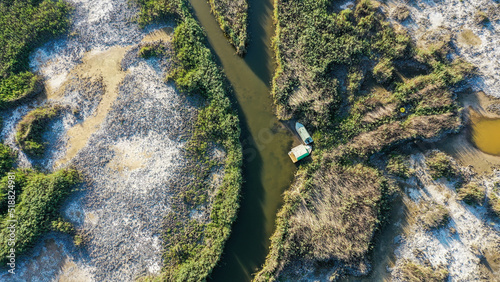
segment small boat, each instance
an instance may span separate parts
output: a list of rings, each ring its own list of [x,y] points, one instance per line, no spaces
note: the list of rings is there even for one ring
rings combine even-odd
[[[313,140],[309,134],[303,124],[297,122],[295,127],[297,132],[305,144],[308,145],[314,142],[313,141]]]
[[[312,151],[312,147],[310,146],[301,144],[301,145],[298,146],[293,148],[292,149],[288,154],[294,163],[295,163],[304,158],[308,156],[309,156]]]

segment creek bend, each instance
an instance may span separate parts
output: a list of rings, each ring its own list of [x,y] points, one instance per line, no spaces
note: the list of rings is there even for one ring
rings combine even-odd
[[[273,69],[272,52],[270,48],[270,41],[273,31],[272,15],[273,5],[270,0],[249,0],[249,24],[248,29],[250,40],[247,53],[244,58],[237,56],[234,49],[228,42],[210,11],[209,4],[204,0],[189,0],[195,11],[196,17],[205,30],[210,45],[230,82],[235,93],[242,131],[242,140],[244,163],[243,171],[244,183],[242,187],[242,195],[237,219],[233,226],[231,235],[226,244],[222,259],[211,275],[211,281],[250,281],[253,275],[264,262],[269,246],[269,239],[274,230],[275,216],[282,202],[281,193],[291,185],[296,168],[290,160],[287,154],[293,143],[293,135],[274,115],[269,83]]]

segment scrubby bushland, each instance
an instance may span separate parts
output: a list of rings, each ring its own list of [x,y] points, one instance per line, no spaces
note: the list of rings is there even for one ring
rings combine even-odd
[[[396,270],[399,272],[398,276],[402,281],[413,282],[427,281],[431,282],[435,282],[446,281],[448,277],[448,272],[444,267],[435,268],[428,266],[423,266],[410,261],[407,261]]]
[[[235,47],[238,54],[242,55],[246,52],[247,36],[247,29],[248,5],[247,0],[208,0],[211,6],[211,10],[224,33],[231,44]]]
[[[352,261],[360,258],[368,252],[373,232],[379,221],[379,209],[384,192],[388,189],[387,183],[377,170],[361,164],[352,166],[338,167],[334,165],[320,169],[312,176],[312,181],[308,185],[311,192],[301,196],[301,202],[295,215],[291,217],[288,231],[294,252],[287,255],[294,255],[319,260],[339,259],[347,261]]]
[[[43,133],[47,130],[48,123],[62,111],[62,107],[58,105],[49,105],[32,110],[20,121],[17,127],[16,137],[16,141],[23,150],[29,155],[38,157],[42,156],[45,150],[45,146],[42,137]]]
[[[476,183],[472,182],[471,182],[464,185],[458,189],[458,199],[461,200],[470,205],[482,205],[483,202],[485,197],[485,191],[484,187],[481,186]]]
[[[36,1],[20,0],[8,0],[0,2],[0,52],[0,109],[4,109],[13,103],[42,89],[40,79],[35,75],[29,71],[29,65],[28,58],[31,51],[42,43],[49,39],[61,34],[68,29],[70,21],[68,17],[71,7],[66,2],[49,0]]]
[[[138,22],[147,23],[153,20],[174,19],[177,24],[173,38],[172,66],[168,71],[168,80],[174,81],[179,90],[192,95],[199,95],[205,99],[205,105],[199,111],[192,136],[188,143],[186,151],[189,157],[196,161],[197,166],[192,168],[193,183],[188,183],[176,201],[172,211],[165,220],[165,269],[159,277],[145,278],[145,280],[172,281],[202,281],[208,276],[220,258],[225,242],[228,237],[239,206],[239,194],[242,181],[241,171],[242,159],[241,146],[239,142],[240,131],[239,122],[228,97],[229,92],[224,75],[215,62],[214,57],[207,45],[207,40],[202,29],[192,15],[187,0],[159,1],[139,1],[141,8]],[[223,167],[223,180],[219,187],[214,188],[208,187],[208,179],[211,169],[218,166]],[[209,219],[205,221],[189,218],[189,211],[203,205],[211,207]],[[225,151],[225,158],[219,163],[209,159],[209,149],[215,144]],[[210,202],[208,195],[210,191],[214,192]]]
[[[10,232],[8,228],[9,224],[8,220],[13,216],[17,220],[16,225],[16,254],[20,254],[30,248],[43,233],[53,229],[52,222],[59,218],[59,210],[63,201],[75,185],[81,181],[77,171],[70,169],[66,169],[49,174],[45,174],[30,170],[17,170],[15,182],[16,200],[15,210],[2,210],[2,214],[0,236],[1,245],[0,250],[1,261],[5,262],[9,251],[11,247],[8,243]],[[0,182],[0,189],[2,197],[2,208],[6,206],[3,202],[5,193],[8,189],[8,176],[4,176]]]
[[[334,238],[334,242],[352,242],[350,246],[345,245],[343,250],[323,248],[323,252],[315,252],[315,243],[320,247],[324,245],[323,240],[310,231],[298,239],[296,229],[307,222],[345,212],[346,216],[354,218],[361,215],[357,209],[350,210],[341,203],[333,205],[321,205],[311,202],[315,197],[336,185],[314,185],[317,176],[327,174],[330,167],[340,166],[347,170],[358,165],[369,168],[372,154],[387,154],[390,148],[411,140],[422,139],[435,139],[447,132],[455,132],[461,125],[460,110],[452,94],[452,88],[474,73],[474,67],[460,59],[450,59],[450,36],[445,34],[431,34],[425,37],[417,44],[412,42],[405,30],[391,26],[377,8],[377,4],[368,0],[359,1],[354,9],[331,13],[331,0],[311,1],[277,0],[275,10],[276,31],[273,45],[276,56],[277,66],[272,83],[272,92],[278,117],[282,119],[297,119],[308,125],[315,138],[315,148],[312,160],[299,168],[294,187],[284,195],[284,204],[276,220],[277,229],[272,237],[270,251],[262,270],[256,276],[257,281],[276,280],[292,260],[304,259],[294,254],[306,254],[309,262],[324,263],[326,258],[329,262],[346,263],[352,267],[365,256],[372,237],[380,222],[357,226],[354,233],[342,232],[335,228],[323,228],[321,238]],[[361,196],[352,205],[372,214],[383,215],[384,204],[370,204],[371,198]],[[387,172],[404,177],[410,173],[404,166],[400,158],[389,160]],[[358,187],[377,187],[382,178],[366,175],[367,183]],[[429,227],[446,222],[442,214],[435,214],[428,219]],[[418,71],[407,71],[408,67],[417,64],[423,68]],[[382,189],[381,199],[388,198],[390,189]],[[350,183],[349,175],[340,173],[345,179],[338,180]],[[299,207],[307,203],[308,212]],[[448,172],[439,170],[444,176]],[[378,170],[377,175],[384,174]]]

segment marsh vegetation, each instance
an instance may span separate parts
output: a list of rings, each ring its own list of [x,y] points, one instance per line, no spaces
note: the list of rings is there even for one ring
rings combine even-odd
[[[459,107],[452,93],[452,88],[474,73],[474,67],[459,58],[449,59],[451,35],[441,32],[430,33],[414,43],[403,28],[391,25],[385,20],[376,3],[367,0],[359,1],[354,8],[333,12],[331,1],[284,1],[276,1],[275,21],[277,25],[274,46],[278,65],[273,80],[272,94],[277,108],[277,115],[282,119],[297,119],[313,127],[315,142],[315,151],[310,162],[301,166],[294,186],[285,193],[285,203],[277,218],[277,229],[272,238],[272,245],[265,264],[256,277],[257,281],[274,280],[299,260],[331,265],[341,273],[366,274],[365,260],[376,230],[383,224],[388,203],[394,190],[384,175],[388,173],[404,179],[412,173],[404,164],[404,157],[390,157],[385,171],[373,161],[373,154],[387,154],[390,149],[411,140],[429,140],[440,138],[444,133],[457,131],[461,124]],[[429,228],[446,224],[446,211],[439,208],[421,219]],[[431,166],[435,177],[447,176],[446,162],[436,157]],[[310,238],[318,238],[313,243],[321,246],[319,238],[330,238],[342,248],[316,250]],[[342,222],[342,228],[322,228],[319,236],[313,236],[319,226],[334,222]],[[351,172],[357,169],[364,172],[364,184],[356,185],[358,177]],[[342,186],[327,180],[335,174],[342,175]],[[349,226],[361,218],[365,224],[349,230]],[[323,179],[323,185],[318,185],[317,179]],[[337,219],[327,222],[324,217]],[[340,244],[347,241],[352,245]],[[344,217],[334,216],[343,213]]]
[[[158,277],[152,279],[179,281],[199,281],[205,279],[219,260],[225,243],[230,233],[231,226],[236,217],[238,207],[240,187],[242,183],[241,168],[242,162],[239,121],[228,98],[229,88],[225,77],[215,62],[214,57],[207,45],[205,34],[192,15],[187,1],[181,0],[163,2],[159,1],[157,5],[164,5],[161,9],[163,18],[175,19],[177,24],[172,42],[173,48],[173,64],[168,73],[167,80],[172,80],[181,91],[194,95],[199,95],[205,99],[205,105],[199,111],[187,149],[188,155],[196,161],[197,165],[189,167],[196,180],[187,187],[166,219],[164,240],[167,248],[164,272]],[[141,22],[147,22],[154,19],[159,20],[153,0],[145,4],[139,1],[141,5]],[[191,219],[188,214],[191,209],[208,204],[211,209],[209,219],[205,221]],[[223,177],[220,186],[214,189],[209,186],[211,170],[223,167]],[[215,146],[222,147],[225,154],[224,160],[210,161],[209,155]],[[213,196],[208,195],[212,192]]]

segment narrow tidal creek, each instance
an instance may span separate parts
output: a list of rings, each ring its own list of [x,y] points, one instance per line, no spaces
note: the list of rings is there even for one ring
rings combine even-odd
[[[264,262],[269,246],[269,239],[274,230],[275,217],[282,201],[281,195],[286,188],[290,186],[296,168],[289,158],[287,154],[293,143],[293,136],[289,129],[277,120],[273,112],[273,107],[270,95],[270,82],[274,67],[270,42],[274,27],[272,21],[273,5],[271,0],[249,0],[249,30],[250,42],[247,53],[243,59],[235,55],[235,50],[228,42],[210,12],[210,7],[206,0],[190,0],[197,18],[207,33],[209,42],[233,88],[241,122],[244,163],[243,174],[245,182],[242,188],[242,195],[238,217],[233,227],[231,235],[226,245],[222,259],[211,275],[211,281],[250,281],[253,275]]]

